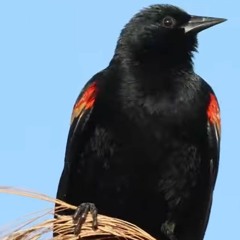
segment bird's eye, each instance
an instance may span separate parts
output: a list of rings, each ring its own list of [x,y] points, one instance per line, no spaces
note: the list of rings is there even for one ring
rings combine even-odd
[[[169,16],[165,17],[162,21],[162,25],[167,28],[171,28],[174,27],[174,26],[176,22],[176,20],[172,17]]]

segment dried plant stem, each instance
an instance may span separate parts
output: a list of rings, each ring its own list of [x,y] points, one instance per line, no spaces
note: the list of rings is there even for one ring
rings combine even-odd
[[[92,228],[92,220],[90,216],[88,216],[86,221],[79,236],[74,236],[73,231],[74,225],[71,216],[67,216],[57,215],[56,219],[53,218],[54,212],[54,208],[36,213],[29,217],[22,223],[18,222],[16,227],[12,227],[8,230],[0,230],[0,239],[9,240],[18,240],[22,239],[27,240],[48,239],[52,239],[53,224],[54,226],[54,231],[59,235],[53,239],[76,239],[76,240],[81,238],[94,240],[96,239],[107,240],[118,239],[141,240],[155,240],[154,238],[144,231],[136,226],[128,222],[122,220],[101,215],[98,215],[98,220],[99,226],[95,232]],[[43,201],[47,201],[53,203],[57,203],[56,213],[60,211],[70,209],[74,210],[76,207],[59,200],[55,199],[43,194],[41,194],[27,190],[18,189],[12,187],[0,186],[0,193],[9,194],[15,194],[15,195],[33,198]]]

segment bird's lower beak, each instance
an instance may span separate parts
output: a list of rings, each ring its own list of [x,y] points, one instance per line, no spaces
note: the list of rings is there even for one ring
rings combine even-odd
[[[195,33],[195,34],[203,30],[213,26],[215,25],[223,22],[227,20],[223,18],[220,18],[207,17],[197,16],[191,16],[191,17],[188,23],[183,26],[185,33]]]

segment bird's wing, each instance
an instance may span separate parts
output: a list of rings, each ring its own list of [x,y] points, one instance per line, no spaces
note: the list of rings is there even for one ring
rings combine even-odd
[[[97,95],[98,90],[96,78],[94,78],[88,82],[83,89],[77,99],[74,105],[71,118],[71,125],[69,131],[66,149],[65,158],[65,162],[63,171],[60,180],[58,187],[57,198],[62,200],[66,200],[68,189],[69,191],[69,184],[71,184],[71,169],[75,169],[78,159],[79,153],[83,147],[83,143],[88,141],[85,139],[91,135],[90,125],[89,122],[91,121],[90,119],[94,111]]]
[[[208,137],[209,141],[210,157],[210,170],[211,182],[212,188],[214,188],[218,170],[219,160],[220,145],[221,131],[221,126],[220,111],[217,99],[214,93],[210,93],[210,98],[207,111],[208,123]]]
[[[67,149],[72,144],[76,137],[78,137],[85,129],[95,105],[95,103],[97,95],[97,82],[94,80],[90,80],[85,86],[79,95],[74,105],[71,118],[71,124],[69,132],[67,144]],[[67,156],[66,157],[65,161],[69,161]],[[67,151],[66,154],[67,155]]]
[[[221,130],[221,126],[220,111],[217,99],[213,92],[211,92],[210,95],[209,102],[207,110],[207,116],[208,120],[207,129],[208,136],[209,156],[209,160],[208,158],[209,164],[209,197],[208,201],[207,212],[204,223],[205,228],[207,226],[211,209],[212,201],[212,196],[217,176],[218,170],[219,160],[220,146]]]

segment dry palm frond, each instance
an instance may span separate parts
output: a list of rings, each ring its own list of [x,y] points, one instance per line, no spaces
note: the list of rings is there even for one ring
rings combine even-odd
[[[54,227],[54,231],[59,235],[53,239],[56,239],[77,239],[81,238],[88,239],[99,239],[104,240],[109,239],[149,240],[156,240],[144,231],[136,226],[128,222],[122,220],[101,215],[98,215],[98,230],[92,230],[92,220],[90,216],[88,216],[86,221],[83,226],[79,236],[74,236],[73,231],[74,225],[71,216],[67,216],[57,215],[56,219],[53,218],[54,211],[54,207],[51,208],[40,212],[25,216],[24,221],[18,221],[15,226],[11,225],[9,228],[0,229],[0,239],[9,240],[18,240],[52,239],[53,225]],[[0,193],[9,194],[13,194],[50,202],[54,204],[57,203],[58,205],[56,212],[69,209],[75,210],[76,207],[59,200],[49,197],[46,195],[16,188],[0,186]]]

